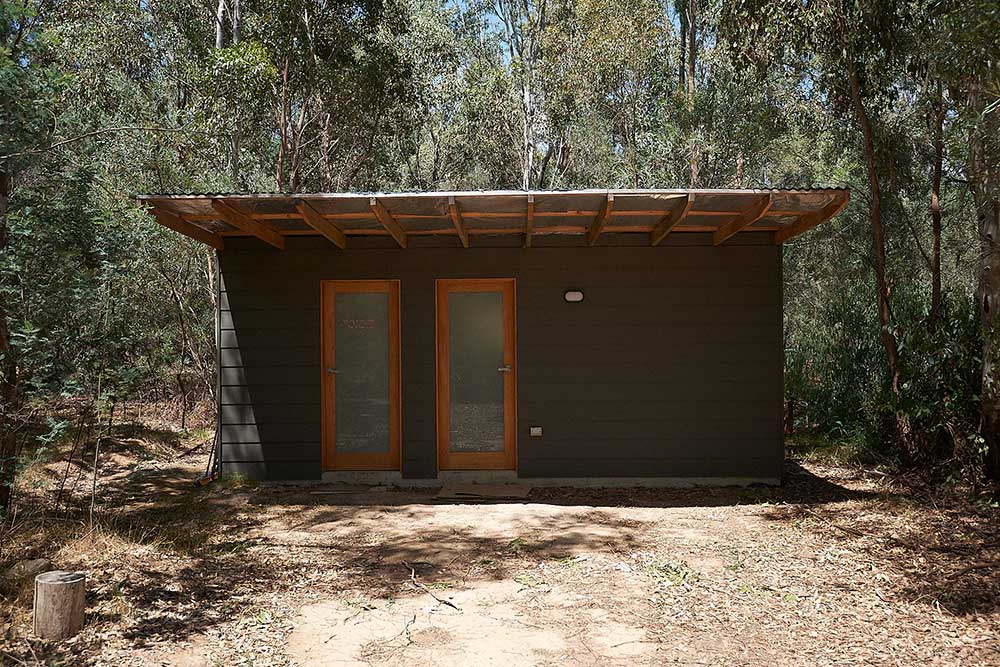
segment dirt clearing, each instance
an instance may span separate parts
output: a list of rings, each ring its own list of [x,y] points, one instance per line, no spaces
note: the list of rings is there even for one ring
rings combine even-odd
[[[232,666],[236,665],[581,665],[1000,665],[1000,531],[994,506],[974,506],[951,491],[917,490],[859,471],[790,463],[783,489],[628,490],[533,489],[524,502],[457,504],[434,501],[434,492],[378,491],[318,496],[305,487],[219,484],[198,491],[188,486],[201,458],[124,462],[105,481],[99,526],[89,531],[78,515],[39,513],[23,520],[5,542],[4,564],[46,557],[58,568],[85,570],[90,576],[87,626],[77,639],[57,646],[27,638],[31,584],[7,580],[5,634],[0,659],[8,664]],[[38,506],[49,490],[41,474]]]

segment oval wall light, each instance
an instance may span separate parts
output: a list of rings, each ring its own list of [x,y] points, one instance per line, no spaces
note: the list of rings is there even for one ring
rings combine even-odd
[[[566,302],[571,303],[578,303],[584,301],[584,293],[579,290],[567,290],[564,294],[564,298]]]

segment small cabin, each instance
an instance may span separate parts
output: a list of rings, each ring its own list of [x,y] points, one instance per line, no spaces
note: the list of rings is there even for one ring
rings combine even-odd
[[[652,485],[780,483],[783,465],[783,346],[782,243],[837,215],[850,198],[845,189],[627,190],[276,194],[153,194],[140,197],[158,223],[216,249],[218,261],[218,463],[221,473],[265,480],[329,480],[428,485],[447,480],[523,480],[539,484]]]

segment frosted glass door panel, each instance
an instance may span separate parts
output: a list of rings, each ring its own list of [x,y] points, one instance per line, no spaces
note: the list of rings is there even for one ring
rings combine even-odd
[[[336,403],[336,451],[340,453],[359,453],[370,454],[387,453],[390,449],[390,344],[389,295],[381,292],[337,293],[334,307],[336,359],[335,399]]]
[[[454,452],[498,452],[504,450],[504,351],[503,296],[501,292],[452,292],[448,298],[449,322],[450,450]]]
[[[436,282],[437,310],[437,444],[438,462],[440,470],[516,470],[516,363],[515,284],[512,279],[477,278],[473,279],[441,279]]]

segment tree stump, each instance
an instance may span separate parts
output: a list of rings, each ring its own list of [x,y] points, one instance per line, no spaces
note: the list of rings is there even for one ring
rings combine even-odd
[[[78,633],[83,624],[85,608],[86,576],[83,572],[51,571],[39,575],[35,578],[33,634],[44,639],[59,640],[71,637]]]

